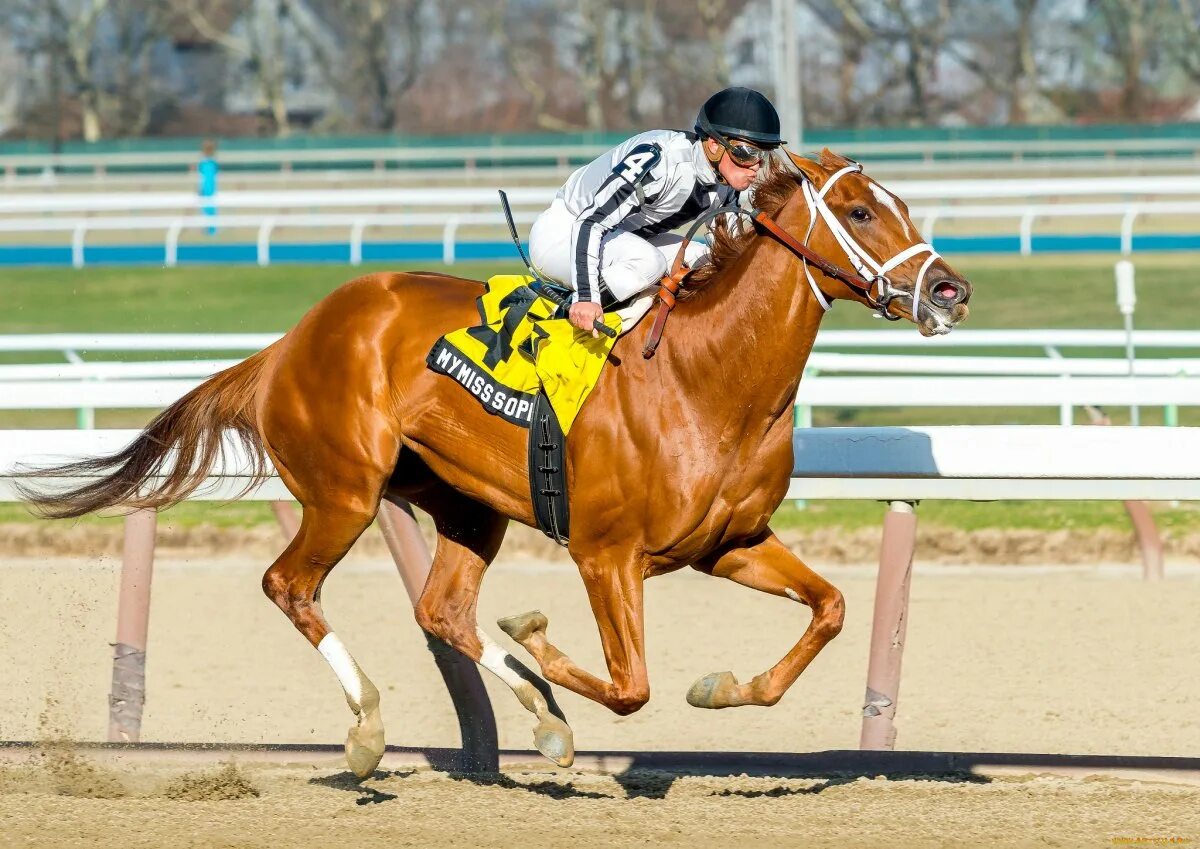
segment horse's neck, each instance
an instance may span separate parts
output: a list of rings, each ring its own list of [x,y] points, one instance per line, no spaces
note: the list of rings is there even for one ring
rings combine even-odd
[[[696,295],[697,302],[680,308],[677,325],[667,331],[672,337],[670,364],[685,399],[703,421],[718,409],[733,417],[756,420],[777,418],[791,409],[803,368],[813,345],[824,310],[811,292],[798,261],[789,250],[765,236],[759,236],[731,266],[707,283],[716,290]]]

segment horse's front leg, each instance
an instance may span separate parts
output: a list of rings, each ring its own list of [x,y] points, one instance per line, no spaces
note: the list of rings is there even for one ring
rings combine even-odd
[[[774,706],[826,644],[841,631],[845,609],[842,594],[833,586],[810,569],[769,531],[761,539],[748,545],[721,550],[695,564],[694,569],[716,576],[727,578],[748,587],[791,599],[810,607],[814,616],[799,642],[774,666],[745,684],[739,684],[731,672],[713,673],[703,677],[692,686],[687,695],[687,701],[695,707],[718,708],[746,705]]]
[[[599,631],[611,681],[607,682],[578,666],[565,654],[549,642],[546,633],[548,621],[544,615],[536,611],[499,620],[498,626],[520,644],[538,661],[545,678],[603,705],[620,715],[627,715],[641,708],[649,700],[649,686],[644,654],[643,564],[637,557],[618,560],[606,557],[580,560],[579,567]]]

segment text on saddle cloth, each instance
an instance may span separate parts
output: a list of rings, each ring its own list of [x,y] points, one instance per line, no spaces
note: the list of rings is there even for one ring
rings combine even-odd
[[[589,332],[577,330],[565,318],[555,318],[557,306],[528,287],[534,278],[523,275],[499,275],[488,279],[485,292],[477,300],[481,324],[448,333],[436,342],[425,359],[429,369],[455,379],[490,413],[527,429],[532,421],[535,397],[542,386],[566,434],[599,377],[615,340],[603,334],[596,338]],[[605,314],[604,323],[619,333],[623,326],[617,314]]]

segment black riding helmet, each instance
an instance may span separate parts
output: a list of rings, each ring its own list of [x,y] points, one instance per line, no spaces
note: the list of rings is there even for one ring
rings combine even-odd
[[[713,94],[702,106],[696,119],[695,130],[699,135],[713,137],[719,141],[737,138],[768,148],[780,146],[785,143],[780,137],[780,120],[776,110],[768,99],[758,91],[742,87],[730,87]]]

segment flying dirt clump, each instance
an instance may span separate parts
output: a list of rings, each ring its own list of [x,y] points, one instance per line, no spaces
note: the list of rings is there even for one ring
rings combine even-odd
[[[40,758],[35,763],[43,778],[48,780],[51,791],[59,795],[99,799],[119,799],[129,795],[127,789],[116,774],[80,756],[75,743],[66,731],[64,722],[59,715],[61,708],[57,700],[47,699],[45,707],[39,717],[39,740]]]
[[[115,774],[78,755],[72,741],[62,738],[41,741],[41,767],[51,782],[55,793],[66,796],[100,799],[119,799],[129,795],[127,789]]]
[[[169,799],[180,801],[214,801],[235,800],[260,797],[260,792],[238,768],[235,763],[227,763],[217,772],[203,771],[186,773],[171,781],[163,790],[161,795]]]

